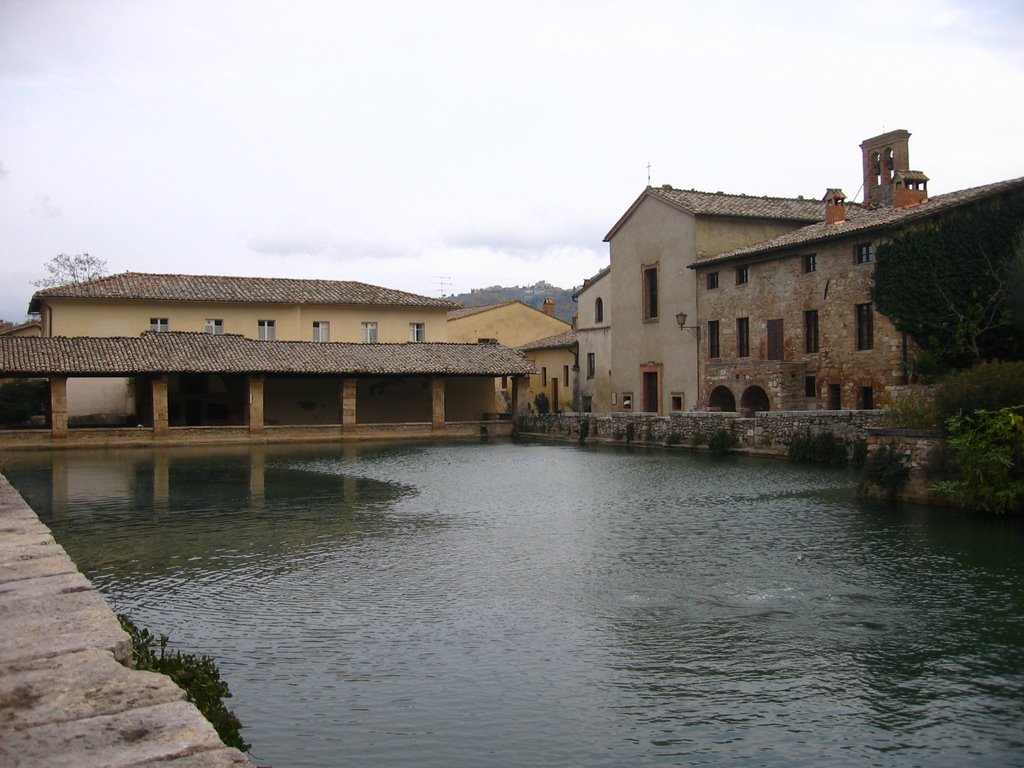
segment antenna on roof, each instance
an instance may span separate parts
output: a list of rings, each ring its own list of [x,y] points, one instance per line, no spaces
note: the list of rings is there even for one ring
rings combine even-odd
[[[452,287],[452,281],[450,276],[439,276],[435,275],[433,279],[436,285],[436,290],[440,295],[444,295],[446,291],[451,291]]]
[[[651,182],[651,164],[649,160],[646,167],[647,169],[647,185],[650,186]]]

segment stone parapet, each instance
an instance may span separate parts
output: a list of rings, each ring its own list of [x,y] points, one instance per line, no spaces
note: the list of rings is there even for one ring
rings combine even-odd
[[[820,411],[777,411],[759,412],[748,418],[729,412],[690,412],[659,416],[652,414],[590,414],[580,413],[534,414],[521,417],[518,423],[518,433],[575,439],[585,430],[587,440],[688,446],[697,447],[706,443],[710,436],[721,430],[729,432],[735,439],[738,450],[784,456],[788,451],[788,443],[796,436],[829,432],[851,446],[867,439],[869,429],[881,426],[884,422],[883,411]]]
[[[0,765],[40,768],[63,766],[115,768],[158,764],[166,768],[252,766],[244,753],[224,746],[213,728],[168,676],[131,669],[131,641],[108,606],[8,481],[0,475],[0,724]]]

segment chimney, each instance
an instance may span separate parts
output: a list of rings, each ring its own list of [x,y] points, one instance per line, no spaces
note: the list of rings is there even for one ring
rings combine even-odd
[[[826,194],[823,199],[825,203],[825,225],[833,225],[842,223],[846,220],[845,205],[845,195],[840,188],[828,188]]]
[[[545,314],[551,317],[555,317],[555,303],[554,298],[548,297],[543,300],[543,310]]]
[[[894,174],[893,183],[892,204],[894,208],[905,208],[914,206],[927,201],[927,185],[928,177],[920,171],[898,171]]]

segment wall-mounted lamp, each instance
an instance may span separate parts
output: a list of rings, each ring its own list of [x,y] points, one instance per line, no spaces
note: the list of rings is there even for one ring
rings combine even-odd
[[[687,313],[681,312],[676,314],[675,318],[681,330],[685,330],[689,332],[698,339],[700,339],[701,331],[700,326],[696,325],[692,326],[686,326]]]

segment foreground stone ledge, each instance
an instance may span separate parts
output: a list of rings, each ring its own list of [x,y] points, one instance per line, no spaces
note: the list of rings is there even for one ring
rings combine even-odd
[[[43,768],[73,766],[80,768],[160,766],[167,768],[215,768],[252,765],[242,752],[224,746],[213,728],[168,676],[130,669],[131,643],[113,612],[11,485],[0,474],[0,766]]]

